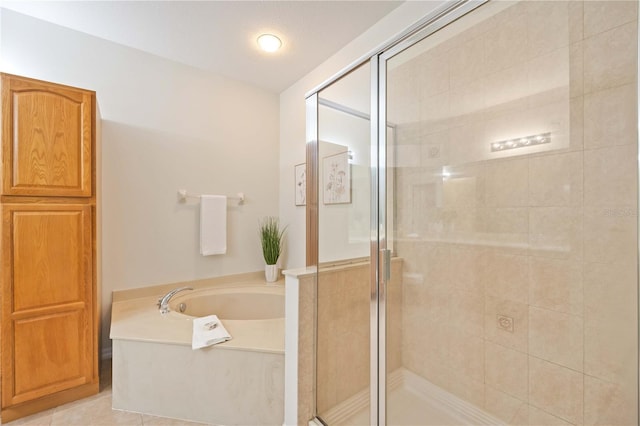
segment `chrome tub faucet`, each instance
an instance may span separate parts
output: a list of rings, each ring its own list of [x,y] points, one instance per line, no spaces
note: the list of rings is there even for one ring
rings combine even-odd
[[[170,312],[169,305],[171,298],[179,292],[187,290],[193,290],[193,287],[181,287],[172,290],[159,299],[157,305],[159,307],[161,315]]]

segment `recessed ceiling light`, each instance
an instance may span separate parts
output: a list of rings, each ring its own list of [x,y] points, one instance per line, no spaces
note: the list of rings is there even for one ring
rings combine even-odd
[[[277,36],[270,34],[263,34],[258,37],[257,42],[259,46],[263,51],[271,53],[276,52],[282,46],[282,42]]]

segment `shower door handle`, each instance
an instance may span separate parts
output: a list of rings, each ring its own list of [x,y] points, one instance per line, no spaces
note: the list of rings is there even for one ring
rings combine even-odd
[[[381,276],[382,280],[386,283],[390,280],[391,276],[391,250],[387,249],[381,249],[380,252]]]

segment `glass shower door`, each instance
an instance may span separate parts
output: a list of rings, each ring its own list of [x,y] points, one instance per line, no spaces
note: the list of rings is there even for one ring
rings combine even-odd
[[[507,424],[530,425],[638,425],[638,2],[548,1],[451,2],[424,27],[316,93],[312,113],[318,135],[312,134],[318,186],[317,323],[316,361],[316,414],[327,424],[454,425]]]
[[[429,36],[396,46],[380,56],[381,95],[380,130],[386,162],[383,205],[387,249],[392,250],[391,279],[384,284],[386,344],[379,355],[386,360],[386,423],[432,425],[485,424],[637,424],[638,331],[637,296],[637,7],[628,2],[499,2],[489,2],[445,26],[425,29]],[[387,125],[393,126],[394,137],[387,136]]]
[[[317,147],[318,169],[318,264],[317,287],[316,372],[316,413],[327,425],[369,425],[370,365],[371,340],[370,313],[371,306],[370,287],[370,187],[371,131],[370,108],[371,99],[370,78],[370,66],[365,64],[318,92],[318,142]]]

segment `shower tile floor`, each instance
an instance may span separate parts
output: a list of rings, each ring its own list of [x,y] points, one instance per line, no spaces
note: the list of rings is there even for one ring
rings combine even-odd
[[[91,426],[126,425],[137,426],[146,425],[169,426],[202,426],[200,424],[134,413],[112,410],[111,363],[111,359],[102,363],[100,378],[100,392],[96,395],[20,419],[7,423],[8,426]]]
[[[396,426],[414,426],[418,424],[425,426],[457,426],[461,425],[460,419],[453,417],[439,407],[429,401],[427,401],[420,396],[403,387],[392,390],[388,396],[387,404],[388,416],[388,424]],[[366,426],[370,425],[369,418],[370,418],[368,406],[366,409],[360,411],[345,421],[342,425],[357,426]]]

